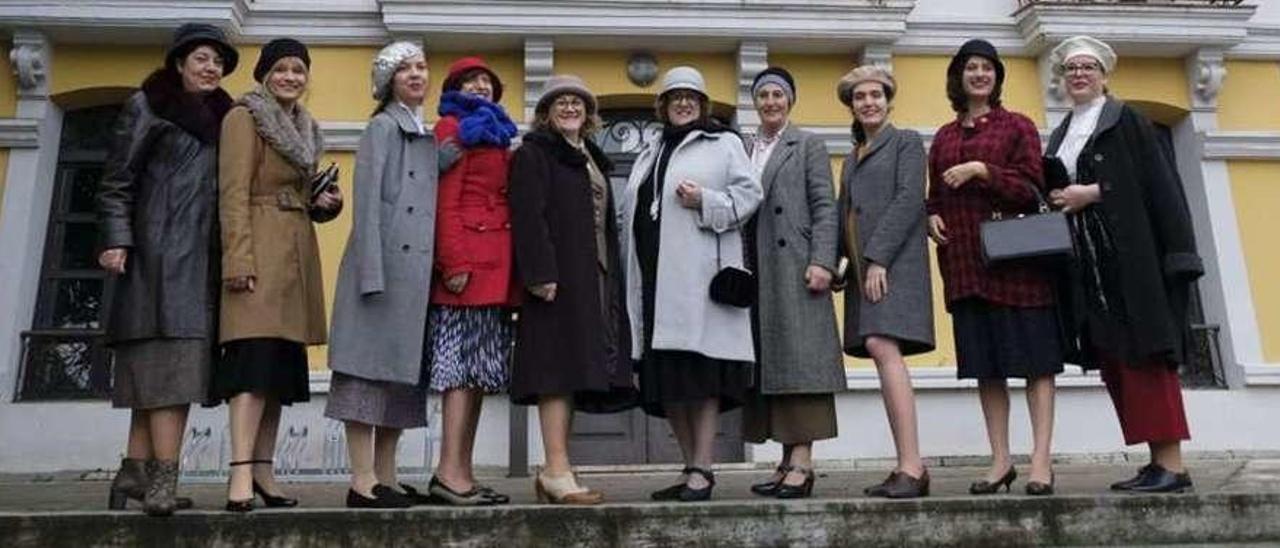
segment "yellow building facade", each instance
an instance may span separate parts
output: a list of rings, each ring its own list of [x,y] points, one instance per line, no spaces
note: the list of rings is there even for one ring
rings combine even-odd
[[[967,37],[988,38],[1006,57],[1005,107],[1030,116],[1046,136],[1069,110],[1048,66],[1047,51],[1068,36],[1086,31],[1112,43],[1121,55],[1109,89],[1169,129],[1209,273],[1199,287],[1207,336],[1206,364],[1218,378],[1214,397],[1188,404],[1193,411],[1227,399],[1246,411],[1278,410],[1280,403],[1260,404],[1280,380],[1280,260],[1274,241],[1280,217],[1280,9],[1249,2],[1229,7],[1202,2],[1114,2],[894,0],[751,0],[737,5],[689,0],[654,2],[527,2],[364,0],[320,3],[267,0],[248,5],[238,2],[169,2],[155,14],[113,12],[109,2],[0,2],[1,47],[12,54],[0,60],[0,255],[9,261],[0,265],[0,332],[0,426],[22,411],[11,402],[52,400],[31,390],[34,332],[56,331],[43,308],[60,306],[49,276],[62,249],[50,235],[58,219],[60,152],[74,146],[62,131],[80,111],[118,104],[161,62],[169,32],[183,20],[212,21],[240,42],[241,66],[223,85],[234,97],[250,89],[252,67],[262,43],[276,36],[294,36],[311,45],[312,77],[305,104],[325,130],[330,159],[342,167],[341,187],[350,197],[355,144],[375,102],[369,97],[370,59],[391,38],[420,41],[427,49],[433,92],[423,112],[434,121],[439,86],[450,63],[465,55],[482,54],[507,85],[502,105],[523,124],[544,80],[553,73],[583,76],[606,111],[633,112],[651,108],[657,82],[637,82],[628,74],[639,53],[652,57],[659,73],[676,65],[692,65],[703,72],[712,101],[747,134],[756,128],[747,87],[753,74],[768,65],[785,66],[796,78],[798,97],[791,120],[825,138],[835,172],[850,148],[850,114],[835,98],[835,84],[846,71],[864,62],[890,67],[900,85],[891,116],[895,124],[929,135],[955,117],[944,94],[945,70],[951,54]],[[926,410],[966,406],[953,400],[973,385],[954,380],[955,350],[933,257],[937,351],[909,358]],[[352,218],[348,213],[318,228],[327,294],[330,298]],[[875,371],[869,362],[847,359],[852,399],[841,403],[842,419],[874,408]],[[1065,374],[1067,406],[1096,407],[1104,396],[1096,375]],[[1087,453],[1117,450],[1117,443],[1067,431],[1064,450]],[[1218,449],[1254,444],[1280,449],[1280,434],[1258,442],[1214,433],[1203,448]],[[322,346],[310,353],[316,393],[327,389],[326,354]],[[941,442],[934,450],[957,455],[982,449],[976,438]],[[891,454],[887,442],[848,451],[865,457]],[[0,473],[21,457],[31,451],[0,449]],[[30,413],[56,413],[55,402],[26,407]],[[93,380],[82,379],[79,396],[93,399]],[[853,448],[852,434],[830,446]],[[76,408],[77,417],[98,417],[89,410]],[[491,427],[511,429],[505,417]],[[767,450],[744,458],[769,458]]]

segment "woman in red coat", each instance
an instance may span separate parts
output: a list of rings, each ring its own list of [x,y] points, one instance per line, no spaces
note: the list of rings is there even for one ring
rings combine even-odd
[[[513,258],[507,192],[509,145],[518,130],[498,104],[504,88],[496,74],[478,57],[466,57],[453,64],[444,83],[435,132],[441,157],[437,212],[435,264],[431,293],[426,354],[432,391],[443,393],[443,438],[439,465],[430,483],[431,495],[455,505],[480,505],[506,503],[508,498],[476,483],[471,469],[472,453],[483,395],[503,391],[508,383],[507,363],[514,335],[508,308],[515,303],[512,287]]]

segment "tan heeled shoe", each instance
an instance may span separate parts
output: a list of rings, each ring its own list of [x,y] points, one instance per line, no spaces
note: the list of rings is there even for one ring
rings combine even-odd
[[[538,502],[562,505],[595,505],[604,502],[604,494],[579,485],[576,481],[575,476],[571,473],[559,478],[547,476],[540,473],[535,477],[535,492]]]

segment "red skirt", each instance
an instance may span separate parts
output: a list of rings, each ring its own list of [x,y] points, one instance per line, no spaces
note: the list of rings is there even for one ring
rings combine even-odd
[[[1173,442],[1190,439],[1189,428],[1186,417],[1177,370],[1163,360],[1153,359],[1138,363],[1128,363],[1100,353],[1102,360],[1101,375],[1115,407],[1126,444]]]

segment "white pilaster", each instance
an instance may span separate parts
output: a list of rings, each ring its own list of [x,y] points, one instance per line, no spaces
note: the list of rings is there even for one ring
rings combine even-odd
[[[550,38],[536,37],[525,39],[524,46],[524,123],[532,123],[534,116],[534,110],[546,83],[554,71],[554,41]]]
[[[62,119],[61,110],[49,100],[49,70],[51,66],[52,44],[43,33],[19,28],[13,34],[13,46],[9,54],[18,83],[16,119],[35,125],[37,140],[35,147],[11,149],[6,175],[6,187],[0,219],[0,256],[5,258],[0,264],[0,305],[0,370],[0,403],[13,401],[20,364],[21,346],[20,333],[31,326],[42,263],[48,217],[53,190]]]
[[[737,74],[738,80],[736,110],[736,120],[740,131],[744,134],[754,134],[758,129],[760,122],[759,117],[755,109],[751,88],[755,76],[768,67],[768,46],[766,42],[760,41],[741,41],[737,53]]]

